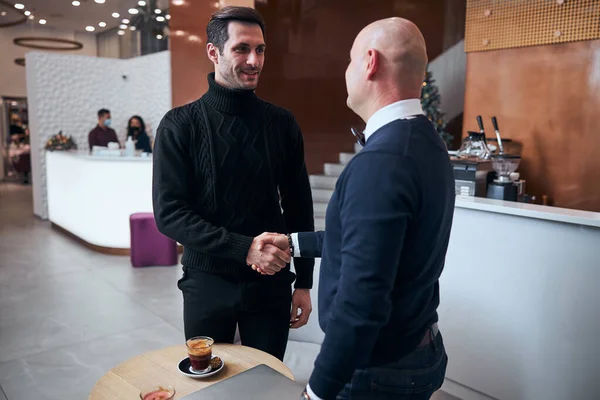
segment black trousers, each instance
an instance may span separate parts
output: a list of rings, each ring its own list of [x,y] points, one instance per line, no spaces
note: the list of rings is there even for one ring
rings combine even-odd
[[[291,305],[291,282],[264,277],[254,280],[242,280],[203,271],[183,266],[183,276],[177,283],[183,294],[184,304],[184,327],[186,339],[196,336],[208,336],[214,339],[216,343],[233,343],[236,329],[239,325],[240,337],[243,345],[264,351],[283,361],[289,333]]]

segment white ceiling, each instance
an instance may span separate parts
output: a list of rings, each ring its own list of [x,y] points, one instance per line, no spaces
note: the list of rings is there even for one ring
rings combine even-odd
[[[8,0],[12,3],[22,3],[26,8],[22,11],[29,10],[35,16],[35,20],[28,20],[29,25],[33,23],[39,26],[38,19],[45,19],[48,23],[44,26],[71,30],[79,32],[85,32],[85,26],[94,26],[96,29],[94,33],[99,33],[116,27],[121,24],[121,20],[125,18],[132,19],[127,10],[137,6],[138,0],[105,0],[105,4],[99,4],[92,0],[79,0],[81,5],[76,7],[72,5],[72,0]],[[164,9],[168,6],[168,0],[157,0],[158,7]],[[113,12],[117,12],[121,15],[118,19],[111,16]],[[99,22],[104,22],[107,24],[105,28],[98,27]],[[146,2],[150,4],[149,0]]]

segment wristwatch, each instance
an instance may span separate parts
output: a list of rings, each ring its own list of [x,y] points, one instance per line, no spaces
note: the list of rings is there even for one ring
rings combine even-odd
[[[289,247],[290,253],[292,257],[295,255],[295,250],[292,238],[290,234],[285,235],[287,236]]]

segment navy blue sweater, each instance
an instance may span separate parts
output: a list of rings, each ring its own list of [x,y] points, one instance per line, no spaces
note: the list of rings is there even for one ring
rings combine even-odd
[[[429,120],[423,116],[412,119],[391,122],[374,133],[363,148],[346,167],[339,179],[327,210],[325,232],[299,234],[299,247],[303,257],[318,256],[322,246],[322,258],[319,288],[319,322],[326,335],[310,381],[311,389],[320,397],[332,400],[350,379],[355,369],[385,364],[399,359],[413,350],[421,341],[428,327],[437,321],[437,307],[439,303],[439,278],[443,268],[452,224],[455,194],[453,173],[446,148]]]

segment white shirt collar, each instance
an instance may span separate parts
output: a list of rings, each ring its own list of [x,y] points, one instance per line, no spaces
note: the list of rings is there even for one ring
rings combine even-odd
[[[364,133],[366,141],[377,130],[391,122],[400,119],[405,119],[412,116],[423,115],[424,113],[422,108],[420,99],[409,99],[407,100],[402,100],[388,105],[380,109],[371,116],[367,122]]]

